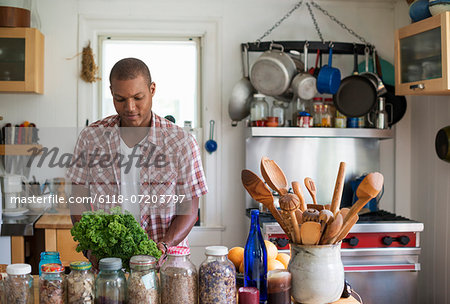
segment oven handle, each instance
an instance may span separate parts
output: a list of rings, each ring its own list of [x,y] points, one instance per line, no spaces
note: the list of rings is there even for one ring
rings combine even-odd
[[[414,263],[412,264],[397,264],[375,265],[350,265],[344,266],[344,271],[347,272],[378,272],[382,271],[386,272],[395,271],[420,271],[420,263]]]

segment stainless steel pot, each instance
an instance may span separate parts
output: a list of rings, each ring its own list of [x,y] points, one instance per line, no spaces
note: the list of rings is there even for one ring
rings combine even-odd
[[[383,82],[380,77],[376,74],[376,63],[375,65],[376,52],[374,49],[373,54],[373,66],[374,72],[369,72],[369,49],[370,48],[366,47],[365,52],[365,72],[361,73],[360,75],[365,77],[369,79],[373,84],[377,92],[377,97],[378,97],[388,92]]]
[[[296,66],[292,58],[288,54],[284,53],[284,46],[277,44],[271,44],[270,49],[262,54],[255,62],[252,67],[250,75],[250,79],[252,84],[260,93],[271,96],[276,96],[284,94],[288,89],[297,70]]]
[[[294,95],[300,97],[301,99],[308,100],[312,99],[317,93],[317,85],[315,77],[308,73],[308,65],[307,61],[308,59],[308,43],[305,43],[304,48],[304,69],[303,73],[297,74],[292,81],[291,86],[292,92],[293,90]]]

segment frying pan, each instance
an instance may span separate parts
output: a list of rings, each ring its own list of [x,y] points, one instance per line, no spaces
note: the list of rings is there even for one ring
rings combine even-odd
[[[354,54],[354,66],[353,75],[347,77],[343,79],[337,93],[333,95],[333,100],[337,110],[348,117],[358,117],[366,115],[376,105],[377,92],[373,83],[369,79],[358,74],[357,53],[355,49]]]
[[[438,131],[435,141],[435,146],[436,152],[439,158],[445,161],[450,162],[450,126],[446,126]]]

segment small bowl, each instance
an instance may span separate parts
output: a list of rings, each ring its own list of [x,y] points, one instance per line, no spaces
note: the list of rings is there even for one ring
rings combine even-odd
[[[410,17],[413,22],[417,22],[427,18],[432,16],[431,15],[429,7],[429,3],[428,0],[415,0],[409,7],[409,13]]]
[[[450,1],[436,0],[432,1],[429,1],[429,10],[432,16],[437,15],[442,13],[446,11],[450,11]]]

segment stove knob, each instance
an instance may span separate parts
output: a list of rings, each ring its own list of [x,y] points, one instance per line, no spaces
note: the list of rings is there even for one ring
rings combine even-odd
[[[289,240],[287,239],[279,238],[275,240],[277,241],[276,242],[280,248],[282,248],[288,245],[289,244]]]
[[[350,238],[348,242],[349,245],[353,247],[358,245],[359,241],[359,239],[353,236],[353,237]]]
[[[382,243],[385,245],[390,246],[392,244],[393,240],[393,238],[388,236],[386,236],[382,238]]]
[[[398,238],[398,242],[402,245],[406,245],[410,242],[410,238],[407,236],[401,236]]]

